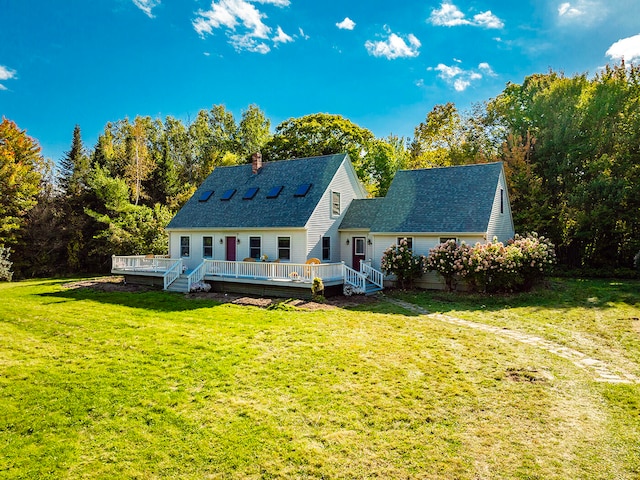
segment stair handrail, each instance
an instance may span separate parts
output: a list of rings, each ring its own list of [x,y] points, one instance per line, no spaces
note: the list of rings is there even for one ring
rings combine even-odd
[[[346,265],[343,265],[343,280],[345,284],[351,286],[352,293],[365,293],[366,289],[366,279],[365,275],[351,268]]]
[[[361,271],[370,282],[381,288],[383,288],[384,279],[384,275],[381,271],[377,270],[370,265],[370,263],[366,263],[362,262],[361,265]]]
[[[191,292],[191,286],[196,283],[200,282],[205,276],[205,263],[204,261],[193,270],[187,277],[187,292]]]
[[[182,270],[182,259],[179,259],[167,269],[163,276],[164,289],[166,290],[171,283],[172,283],[179,277]]]

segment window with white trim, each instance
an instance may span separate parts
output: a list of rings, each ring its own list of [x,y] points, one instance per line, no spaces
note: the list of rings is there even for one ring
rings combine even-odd
[[[183,257],[190,257],[190,237],[188,236],[181,236],[180,239],[180,256]]]
[[[331,258],[331,237],[322,237],[322,260],[330,260]]]
[[[211,236],[203,236],[202,241],[203,239],[203,258],[212,258],[213,256],[213,237]]]
[[[278,237],[277,242],[278,240],[278,259],[283,260],[290,260],[291,256],[291,237]]]
[[[331,206],[331,212],[332,216],[339,216],[341,212],[341,208],[340,193],[338,192],[332,192],[331,199],[332,197]]]
[[[440,237],[439,241],[441,242],[439,243],[445,243],[449,241],[449,240],[453,240],[457,243],[458,243],[458,239],[455,237]]]
[[[397,245],[399,246],[402,240],[406,240],[407,244],[407,248],[410,250],[413,250],[413,237],[398,237],[397,240]]]
[[[249,257],[256,259],[260,259],[261,255],[262,255],[261,250],[261,237],[257,236],[250,236],[249,239]]]

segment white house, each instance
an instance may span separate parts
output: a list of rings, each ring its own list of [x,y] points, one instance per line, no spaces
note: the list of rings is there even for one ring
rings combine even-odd
[[[397,172],[385,198],[362,199],[354,200],[340,226],[341,243],[344,247],[343,260],[356,268],[361,260],[370,259],[374,268],[379,268],[383,251],[405,237],[414,253],[428,255],[430,249],[442,242],[451,239],[472,245],[477,242],[484,243],[495,239],[504,242],[514,237],[514,228],[504,170],[501,162],[415,170],[405,170]],[[434,275],[425,275],[421,286],[436,287],[442,282]]]
[[[165,289],[188,290],[192,283],[204,279],[230,291],[242,284],[243,292],[292,295],[285,289],[299,286],[280,283],[301,277],[308,283],[317,276],[336,289],[348,284],[357,291],[370,292],[383,288],[383,276],[379,269],[384,249],[406,237],[414,253],[427,255],[429,250],[441,242],[452,238],[472,244],[494,240],[506,241],[515,235],[502,162],[397,172],[385,198],[368,198],[347,154],[340,154],[264,163],[256,153],[251,164],[216,168],[172,220],[166,229],[169,235],[169,258],[114,257],[112,272],[128,275],[138,280],[141,275],[161,275]],[[438,287],[440,280],[427,274],[423,286]],[[306,266],[308,262],[319,263],[311,268]]]

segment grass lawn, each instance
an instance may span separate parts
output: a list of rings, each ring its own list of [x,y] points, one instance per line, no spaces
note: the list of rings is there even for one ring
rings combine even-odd
[[[155,291],[132,293],[63,288],[61,280],[40,280],[0,284],[0,478],[137,478],[239,478],[640,479],[640,384],[601,383],[580,367],[545,350],[491,333],[457,326],[406,311],[384,300],[354,308],[310,311],[270,310],[186,298],[182,295]],[[536,335],[580,351],[640,378],[640,282],[575,281],[555,280],[549,290],[520,295],[487,297],[446,293],[392,294],[435,312]]]

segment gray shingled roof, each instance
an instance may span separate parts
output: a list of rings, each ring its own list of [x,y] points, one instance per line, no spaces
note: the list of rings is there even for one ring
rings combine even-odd
[[[265,162],[257,174],[253,174],[251,164],[228,167],[217,167],[205,180],[195,193],[169,223],[167,229],[200,228],[257,228],[280,227],[304,227],[323,194],[347,155],[340,154],[283,161]],[[294,193],[299,186],[306,183],[313,184],[305,197],[294,197]],[[284,187],[277,198],[265,198],[270,189],[276,186]],[[243,200],[244,193],[251,187],[260,188],[252,200]],[[228,189],[237,189],[235,195],[228,201],[219,200]],[[205,202],[198,201],[204,191],[214,191],[213,195]]]
[[[456,232],[486,232],[502,166],[501,162],[494,163],[415,170],[398,171],[371,224],[370,232]]]
[[[380,198],[356,199],[352,200],[346,213],[340,225],[339,229],[370,229],[373,220],[377,214],[378,210],[386,198],[378,197]]]

